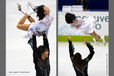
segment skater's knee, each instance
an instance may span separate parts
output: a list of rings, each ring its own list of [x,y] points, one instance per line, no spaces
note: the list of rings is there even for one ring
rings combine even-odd
[[[31,24],[17,24],[17,28],[25,31],[28,31],[28,29],[30,25]]]
[[[17,28],[20,29],[20,24],[17,24]]]
[[[18,30],[20,27],[18,23],[17,26]]]
[[[17,24],[17,28],[19,29],[23,28],[21,26],[21,24]]]

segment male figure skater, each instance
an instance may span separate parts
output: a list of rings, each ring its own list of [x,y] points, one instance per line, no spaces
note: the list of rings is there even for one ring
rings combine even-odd
[[[36,75],[37,76],[49,76],[50,72],[50,66],[49,55],[50,53],[48,40],[46,34],[43,33],[43,45],[40,45],[37,49],[36,35],[33,35],[32,37],[28,42],[31,46],[33,50],[33,61],[35,65]]]
[[[76,73],[76,76],[88,76],[88,63],[92,58],[94,54],[94,48],[93,47],[86,39],[85,44],[89,49],[90,53],[85,59],[82,59],[81,54],[79,53],[74,54],[74,49],[71,39],[71,37],[68,37],[69,46],[69,50],[70,56],[73,66],[74,69]]]

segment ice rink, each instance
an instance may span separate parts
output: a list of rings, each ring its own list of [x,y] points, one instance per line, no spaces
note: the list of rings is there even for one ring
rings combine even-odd
[[[88,75],[91,76],[108,76],[108,55],[109,49],[108,44],[107,42],[106,46],[103,46],[100,42],[99,46],[94,44],[95,43],[90,43],[93,45],[95,53],[91,61],[89,62],[88,67]],[[58,76],[76,76],[74,69],[72,65],[72,63],[70,59],[68,46],[69,46],[68,42],[59,42],[58,45],[58,51],[59,49],[58,54]],[[84,44],[83,42],[73,42],[73,44],[75,48],[75,53],[78,52],[80,52],[82,56],[82,58],[88,57],[86,56],[89,54],[89,50],[88,49]]]
[[[27,43],[28,39],[23,38],[24,36],[27,32],[17,29],[16,24],[17,26],[18,21],[22,18],[23,14],[22,13],[18,11],[17,7],[17,3],[23,4],[22,5],[22,9],[26,12],[28,10],[27,3],[29,1],[35,5],[43,5],[41,4],[45,5],[50,8],[51,12],[50,15],[54,17],[54,21],[53,21],[48,33],[48,37],[50,46],[50,63],[51,67],[50,76],[56,76],[56,1],[54,0],[6,0],[6,76],[35,76],[35,71],[33,61],[32,53],[33,53],[31,48]],[[42,45],[43,44],[42,37],[38,37],[37,39],[38,45]],[[37,14],[33,14],[32,17],[36,19],[34,20],[37,20],[36,15]],[[29,23],[27,20],[26,23]],[[29,12],[32,10],[28,11]]]

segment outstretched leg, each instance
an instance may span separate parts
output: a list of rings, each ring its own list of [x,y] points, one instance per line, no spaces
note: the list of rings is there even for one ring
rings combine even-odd
[[[100,40],[100,35],[98,35],[94,30],[90,35],[94,36],[94,37],[97,42],[99,38]]]
[[[24,15],[18,23],[17,26],[17,28],[25,31],[28,31],[28,29],[30,25],[31,24],[24,24],[27,18],[32,24],[32,22],[36,22],[35,21],[32,17],[27,14],[23,12],[20,4],[16,4],[18,5],[18,10],[24,14]]]
[[[94,36],[93,40],[95,43],[95,44],[99,45],[98,40],[99,38],[100,40],[100,36],[94,31],[91,33],[89,34],[93,36]]]
[[[97,42],[100,38],[102,41],[104,46],[106,43],[106,36],[102,36],[98,35],[94,30],[93,33],[89,34],[91,35],[95,37],[94,39],[93,37],[94,42],[97,44],[99,42]]]

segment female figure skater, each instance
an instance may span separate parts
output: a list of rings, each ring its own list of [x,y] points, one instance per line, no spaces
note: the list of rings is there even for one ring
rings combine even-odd
[[[70,57],[73,65],[74,71],[75,69],[76,76],[88,76],[88,64],[89,62],[92,58],[95,52],[94,53],[94,49],[92,45],[86,40],[85,41],[85,45],[89,48],[90,54],[84,59],[82,59],[82,57],[80,53],[78,53],[74,54],[74,49],[71,39],[72,38],[68,36],[69,50]]]
[[[103,36],[102,37],[95,32],[94,30],[94,26],[96,22],[94,18],[92,17],[90,17],[85,20],[80,20],[76,19],[76,16],[74,14],[70,13],[66,13],[65,18],[66,21],[69,25],[70,23],[72,28],[81,29],[81,31],[88,35],[90,35],[94,36],[93,40],[97,45],[98,43],[98,39],[101,39],[104,45],[106,44],[105,38],[107,37]]]
[[[49,28],[52,23],[53,19],[54,18],[50,16],[50,9],[44,5],[39,5],[41,6],[34,7],[36,8],[32,10],[35,10],[33,11],[37,13],[37,17],[39,17],[39,20],[35,21],[31,16],[26,13],[24,15],[20,20],[17,25],[17,28],[25,31],[28,31],[26,36],[24,37],[31,38],[32,38],[33,33],[37,35],[37,36],[41,36],[43,31],[44,32],[47,34],[48,34],[48,32]],[[25,24],[25,20],[27,19],[32,23],[30,24]],[[20,10],[23,14],[24,13],[21,9],[21,5],[18,5],[19,12]]]

